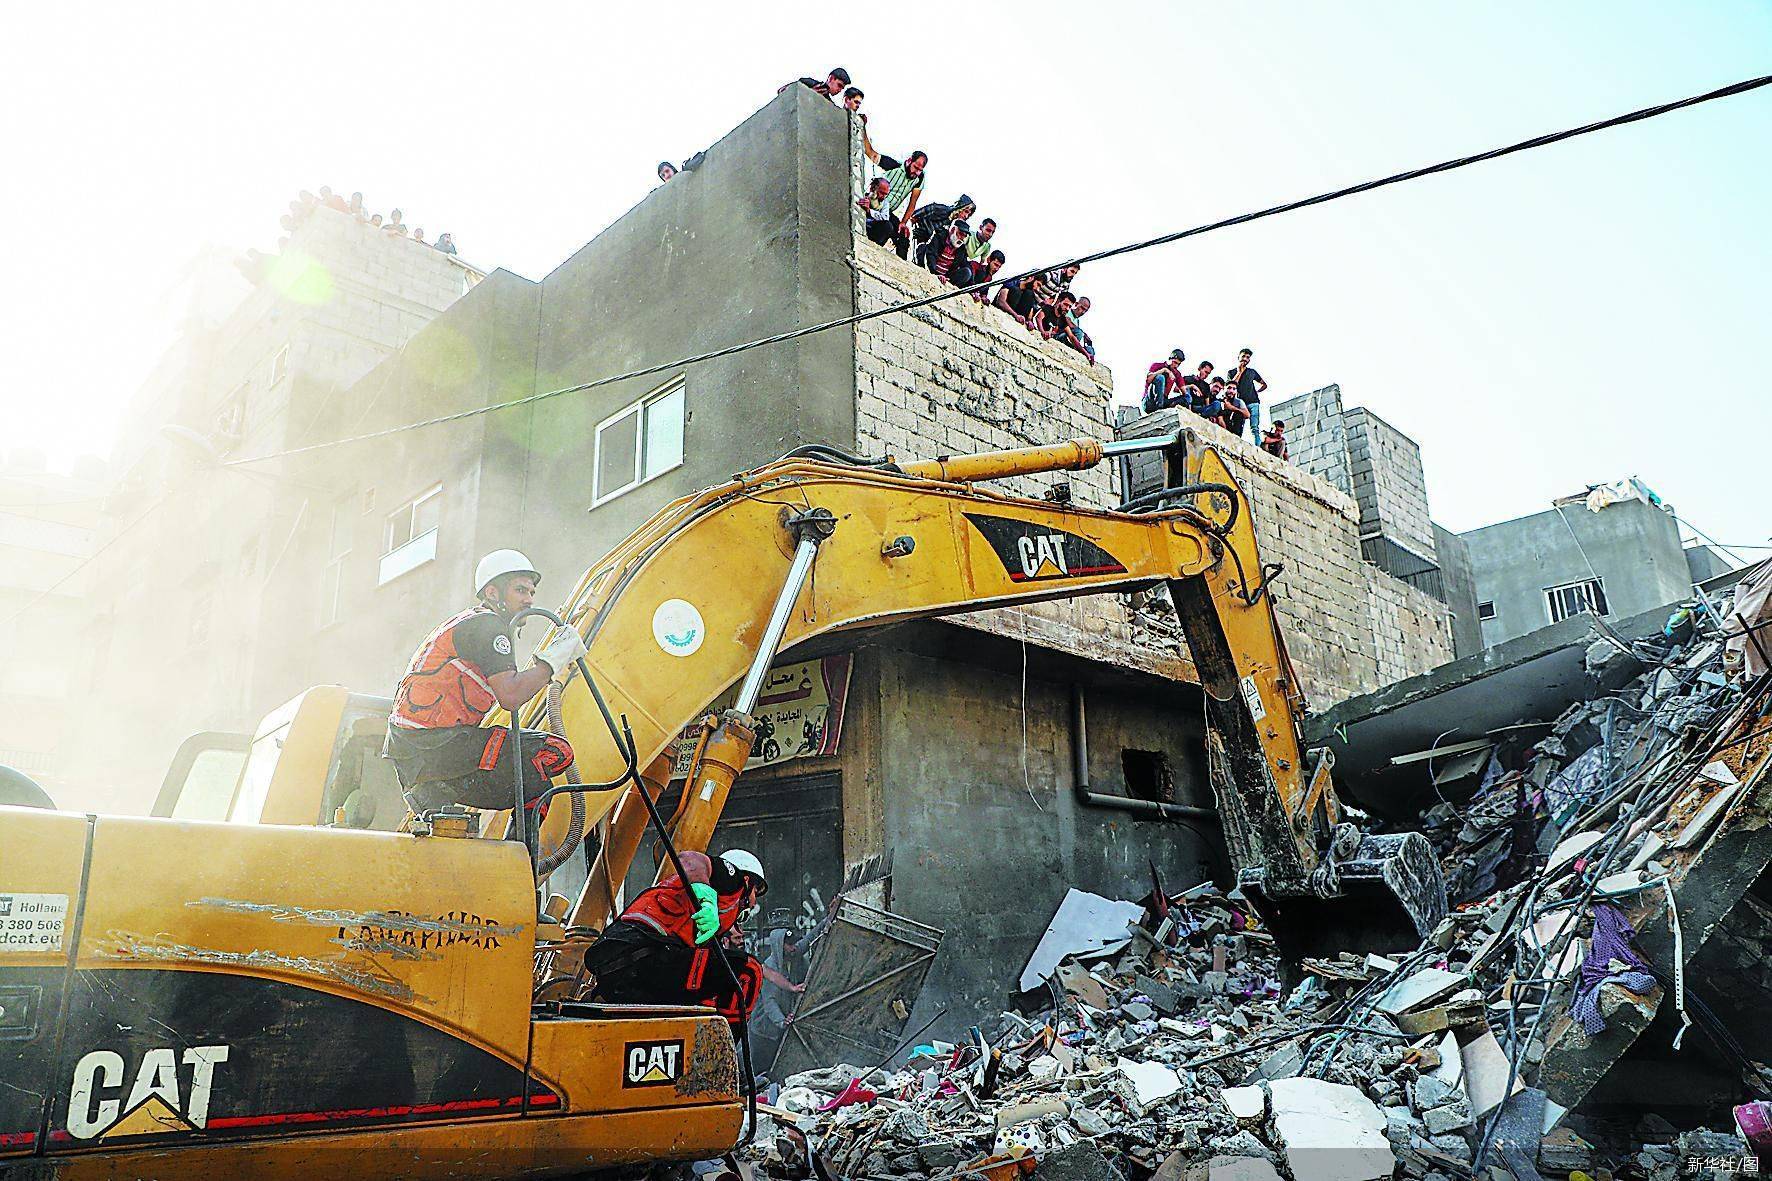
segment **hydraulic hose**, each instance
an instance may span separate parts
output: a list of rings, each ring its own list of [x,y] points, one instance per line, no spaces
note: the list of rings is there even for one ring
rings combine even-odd
[[[553,851],[539,851],[536,872],[538,879],[546,876],[565,863],[579,847],[584,837],[587,811],[583,792],[570,792],[570,809],[568,830],[559,845]],[[557,737],[565,737],[561,705],[564,686],[558,679],[549,682],[546,695],[546,713],[549,731]],[[563,773],[569,785],[582,787],[583,781],[575,760]]]
[[[585,786],[574,768],[568,772],[569,784],[550,788],[538,798],[538,803],[563,792],[573,795],[576,841],[570,833],[562,847],[567,855],[583,834],[583,814],[582,793],[587,790],[609,790],[631,784],[637,788],[655,833],[677,873],[679,882],[691,903],[697,902],[690,888],[688,875],[652,798],[640,782],[634,738],[624,716],[620,725],[610,710],[583,657],[574,662],[595,702],[613,741],[626,759],[625,773],[610,783]],[[738,1043],[746,1104],[745,1142],[754,1135],[757,1124],[757,1099],[749,1033],[749,1015],[743,1006],[743,991],[737,975],[723,951],[711,957],[720,963],[732,987],[738,1008]],[[530,607],[513,616],[513,628],[529,615],[540,615],[558,627],[568,626],[560,617],[547,609]],[[559,693],[551,687],[547,698],[550,730],[559,735]],[[512,733],[514,740],[521,731],[520,720],[513,710]],[[521,770],[519,766],[518,791],[521,815]],[[525,1072],[525,1105],[530,1074]],[[531,856],[535,856],[535,847],[530,844]]]

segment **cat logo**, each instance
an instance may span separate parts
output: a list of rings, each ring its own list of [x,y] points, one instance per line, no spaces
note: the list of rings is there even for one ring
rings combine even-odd
[[[625,1048],[622,1086],[627,1087],[648,1087],[674,1084],[680,1076],[682,1068],[684,1041],[678,1040],[627,1042]]]
[[[1045,571],[1045,576],[1069,576],[1069,569],[1065,557],[1063,545],[1065,535],[1061,533],[1047,533],[1034,535],[1024,535],[1016,540],[1023,576],[1030,580],[1040,578]]]
[[[216,1068],[228,1061],[230,1046],[224,1045],[186,1047],[181,1052],[172,1048],[148,1049],[131,1072],[123,1055],[109,1050],[97,1050],[84,1055],[75,1066],[69,1096],[67,1131],[74,1139],[89,1140],[189,1132],[206,1128]]]
[[[1009,517],[969,513],[965,516],[991,546],[1012,583],[1021,583],[1127,572],[1124,565],[1089,539]]]

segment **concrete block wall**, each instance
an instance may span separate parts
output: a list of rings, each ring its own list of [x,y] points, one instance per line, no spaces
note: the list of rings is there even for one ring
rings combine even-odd
[[[914,459],[1059,442],[1074,438],[1112,439],[1111,373],[1064,346],[1036,338],[998,310],[962,297],[905,314],[861,322],[855,329],[857,451],[862,454]],[[1126,596],[1107,594],[971,613],[953,618],[963,626],[1176,679],[1194,680],[1193,669],[1176,637],[1155,637],[1137,628]],[[858,313],[936,292],[941,287],[933,276],[859,236],[853,245]],[[1121,499],[1116,466],[1107,463],[1089,471],[1050,474],[992,483],[995,490],[1036,499],[1062,480],[1070,483],[1075,502],[1092,507],[1114,507]]]
[[[857,440],[861,452],[913,459],[1060,442],[1074,438],[1111,439],[1112,373],[1063,345],[1035,337],[1001,311],[966,297],[856,324]],[[893,253],[860,237],[854,247],[857,313],[938,292],[945,286],[926,271],[902,261]],[[1092,507],[1111,507],[1120,501],[1112,464],[1084,472],[1057,473],[996,483],[993,488],[1034,498],[1067,479],[1077,502]]]
[[[1285,422],[1290,463],[1350,496],[1355,494],[1350,468],[1348,439],[1343,417],[1343,406],[1339,386],[1334,384],[1273,404],[1269,411],[1268,420]]]
[[[1371,620],[1379,685],[1386,685],[1427,671],[1456,657],[1451,609],[1437,599],[1389,575],[1375,566],[1364,564],[1360,567],[1366,583],[1366,599]]]
[[[1213,445],[1232,467],[1247,496],[1263,562],[1281,562],[1285,568],[1274,586],[1274,599],[1290,651],[1312,709],[1321,709],[1348,696],[1370,691],[1382,685],[1359,541],[1358,508],[1352,497],[1328,483],[1185,411],[1166,409],[1134,420],[1120,427],[1121,438],[1150,436],[1184,428],[1190,432],[1189,449]],[[1169,627],[1168,613],[1139,616],[1160,627]],[[1133,485],[1139,490],[1143,478],[1135,467]]]
[[[1396,428],[1364,408],[1352,408],[1343,413],[1353,493],[1360,506],[1362,535],[1383,537],[1432,563],[1435,557],[1433,527],[1429,515],[1424,473],[1418,445]]]

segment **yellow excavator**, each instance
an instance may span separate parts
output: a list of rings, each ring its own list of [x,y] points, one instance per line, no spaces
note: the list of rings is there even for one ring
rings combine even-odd
[[[410,817],[379,747],[388,702],[323,686],[272,715],[249,743],[186,750],[151,818],[129,818],[0,806],[0,1174],[61,1177],[535,1177],[722,1154],[740,1137],[746,1110],[732,1031],[712,1009],[591,1004],[582,953],[617,910],[621,885],[649,829],[663,850],[704,850],[754,739],[752,710],[776,656],[822,633],[1090,593],[1168,587],[1208,702],[1208,771],[1239,882],[1288,954],[1367,942],[1366,934],[1411,944],[1445,913],[1437,865],[1420,834],[1364,835],[1339,813],[1326,757],[1307,757],[1297,728],[1304,701],[1279,631],[1247,504],[1222,456],[1180,434],[1161,439],[1067,444],[898,464],[814,447],[670,504],[585,573],[557,618],[588,645],[572,678],[521,719],[565,734],[578,759],[539,832],[522,832],[522,809],[490,818],[456,809]],[[999,494],[979,485],[1009,477],[1079,469],[1140,449],[1162,452],[1166,487],[1115,512]],[[601,847],[577,899],[538,897],[538,884],[593,824]],[[701,719],[680,803],[667,820],[654,803],[672,776],[674,742]],[[731,708],[707,712],[735,684]]]

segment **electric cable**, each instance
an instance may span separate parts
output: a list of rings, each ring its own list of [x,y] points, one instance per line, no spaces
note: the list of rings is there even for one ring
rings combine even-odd
[[[834,319],[677,359],[530,395],[361,434],[223,462],[223,467],[235,467],[328,449],[464,419],[647,376],[651,376],[919,308],[1048,271],[1097,262],[1461,168],[1558,143],[1772,85],[1772,75],[1747,79],[1704,93],[1640,109],[1495,148],[1396,173],[1208,223],[1092,252],[1053,264]]]
[[[1477,154],[1460,157],[1191,228],[1073,258],[1054,267],[1039,267],[1007,277],[962,287],[664,363],[451,414],[280,451],[223,461],[219,467],[230,469],[439,425],[684,367],[914,309],[1028,277],[1048,270],[1103,260],[1386,187],[1553,144],[1772,85],[1772,74],[1737,82],[1718,89],[1533,138]],[[87,566],[102,551],[140,523],[139,518],[63,577],[62,583]],[[9,624],[49,594],[47,590],[5,621]]]

